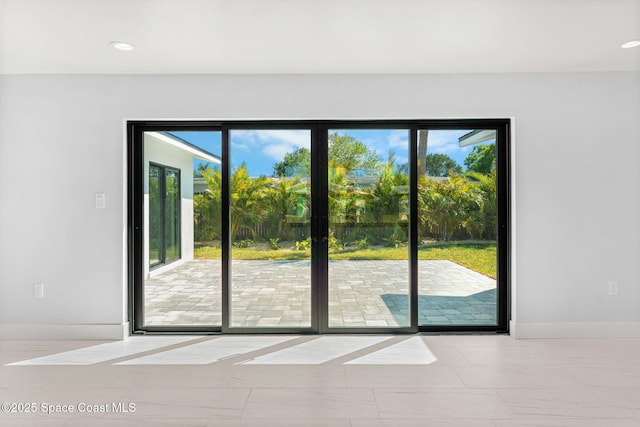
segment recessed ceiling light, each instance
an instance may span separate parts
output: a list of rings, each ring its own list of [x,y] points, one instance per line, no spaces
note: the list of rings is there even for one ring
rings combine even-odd
[[[631,48],[640,46],[640,40],[632,40],[627,42],[626,42],[621,45],[622,48]]]
[[[136,46],[133,44],[128,42],[120,41],[113,41],[109,43],[109,45],[118,50],[125,51],[129,51],[133,50]]]

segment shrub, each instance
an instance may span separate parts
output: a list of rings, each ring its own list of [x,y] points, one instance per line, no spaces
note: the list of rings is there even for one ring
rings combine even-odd
[[[343,249],[344,246],[340,240],[335,237],[333,230],[329,230],[329,232],[328,245],[329,249],[334,249],[339,250]]]
[[[250,239],[245,239],[238,242],[236,242],[232,245],[238,248],[248,248],[252,243],[253,245],[254,241]]]
[[[270,249],[274,250],[278,250],[281,249],[280,245],[278,244],[279,238],[270,238],[269,241],[269,245]]]
[[[355,242],[356,244],[357,249],[362,250],[367,249],[369,248],[369,244],[367,238],[367,237],[364,238]]]
[[[297,251],[302,250],[310,249],[311,245],[311,238],[307,238],[307,239],[300,241],[296,241],[295,243],[295,247]]]

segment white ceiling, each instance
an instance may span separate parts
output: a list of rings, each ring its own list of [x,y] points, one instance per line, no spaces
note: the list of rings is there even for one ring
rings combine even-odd
[[[268,73],[440,73],[640,70],[640,48],[620,49],[621,42],[640,38],[640,0],[0,0],[0,73],[151,73],[155,74]],[[115,40],[124,40],[138,45],[132,52],[116,51],[107,44]]]

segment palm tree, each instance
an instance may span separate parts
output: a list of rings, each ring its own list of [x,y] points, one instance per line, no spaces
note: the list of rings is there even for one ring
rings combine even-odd
[[[221,214],[222,210],[221,197],[221,189],[222,177],[219,170],[208,168],[199,168],[199,174],[207,181],[208,187],[204,194],[194,194],[194,212],[195,240],[200,241],[219,239],[221,236]]]
[[[244,161],[242,165],[235,170],[231,179],[231,236],[232,240],[236,240],[240,230],[248,230],[254,239],[256,236],[255,226],[259,224],[265,215],[265,200],[268,196],[269,190],[269,182],[265,177],[251,178],[248,174]]]
[[[475,172],[467,172],[466,175],[476,186],[478,190],[482,195],[483,201],[481,208],[476,211],[473,218],[474,224],[466,225],[473,237],[477,236],[493,240],[497,239],[497,187],[496,182],[497,178],[495,170],[488,174],[483,174]],[[476,229],[472,230],[475,224]]]
[[[381,168],[378,180],[373,189],[370,205],[371,207],[370,211],[374,222],[381,225],[377,237],[387,237],[387,230],[393,231],[401,220],[407,220],[406,214],[403,210],[402,205],[402,200],[407,200],[408,194],[408,176],[395,166],[395,155],[390,152],[388,160]],[[400,217],[405,214],[404,218]]]
[[[300,178],[288,178],[281,176],[276,186],[268,194],[268,209],[271,214],[272,221],[277,225],[276,236],[282,240],[288,240],[292,237],[288,225],[287,218],[296,215],[296,211],[301,199],[308,204],[309,190],[309,185]],[[308,235],[308,233],[303,234]]]
[[[426,160],[428,140],[428,129],[422,129],[418,131],[418,177],[426,176]]]
[[[482,211],[484,204],[484,199],[479,187],[464,177],[452,175],[442,182],[424,177],[420,178],[418,195],[419,207],[419,219],[421,223],[429,228],[430,232],[441,239],[446,241],[450,240],[455,232],[466,225],[475,211]]]

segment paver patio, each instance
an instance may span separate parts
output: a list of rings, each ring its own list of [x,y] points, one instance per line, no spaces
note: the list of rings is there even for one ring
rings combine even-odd
[[[408,324],[408,261],[351,260],[347,261],[329,261],[329,327],[404,326]],[[308,326],[310,321],[310,261],[233,260],[232,265],[232,286],[231,327]],[[145,280],[145,325],[221,325],[221,260],[194,260],[181,263]],[[419,261],[419,325],[492,325],[496,323],[496,280],[446,260]]]

